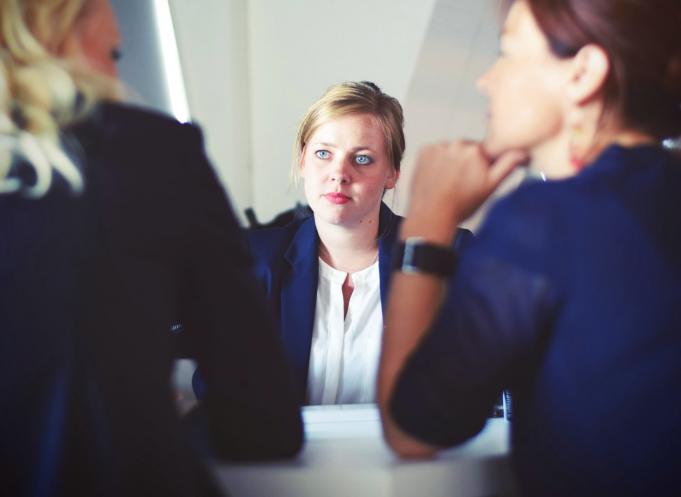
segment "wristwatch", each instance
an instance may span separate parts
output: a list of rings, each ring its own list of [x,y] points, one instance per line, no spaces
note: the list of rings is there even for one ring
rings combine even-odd
[[[441,277],[446,277],[452,274],[456,266],[456,255],[452,248],[426,242],[422,237],[409,237],[404,242],[400,243],[396,249],[393,260],[393,269],[407,273],[427,273]]]

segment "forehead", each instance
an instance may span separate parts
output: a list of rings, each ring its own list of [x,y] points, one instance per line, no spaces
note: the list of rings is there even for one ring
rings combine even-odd
[[[318,142],[340,145],[351,144],[369,146],[382,146],[385,140],[383,128],[376,117],[370,114],[350,114],[333,118],[326,121],[319,125],[312,133],[309,140],[311,143]]]
[[[548,48],[548,43],[544,35],[537,24],[529,6],[525,1],[520,0],[513,3],[509,11],[503,26],[501,36],[502,43],[520,43],[533,46],[539,49],[543,49]]]

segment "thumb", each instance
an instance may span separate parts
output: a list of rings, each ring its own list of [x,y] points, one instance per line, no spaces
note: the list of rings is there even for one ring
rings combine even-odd
[[[492,163],[489,174],[490,186],[492,189],[496,189],[503,180],[517,167],[526,163],[529,158],[525,152],[516,150],[512,150],[504,153],[500,156]]]

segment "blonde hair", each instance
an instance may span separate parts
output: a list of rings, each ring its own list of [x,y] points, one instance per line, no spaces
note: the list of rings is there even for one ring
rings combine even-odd
[[[83,190],[83,179],[73,157],[64,150],[61,138],[61,130],[88,114],[99,98],[119,98],[120,91],[116,84],[105,77],[95,74],[73,61],[67,61],[56,57],[77,20],[86,12],[91,0],[0,0],[0,194],[20,190],[30,197],[40,197],[49,190],[55,172],[61,176],[75,193]],[[22,185],[18,178],[7,177],[10,169],[19,161],[32,167],[37,181],[31,186]]]
[[[403,130],[404,120],[402,107],[397,99],[381,91],[379,87],[372,82],[361,81],[359,82],[343,82],[330,87],[321,98],[311,105],[299,125],[293,148],[293,160],[291,172],[291,177],[295,184],[299,179],[300,165],[305,147],[310,138],[319,126],[334,119],[353,114],[368,114],[373,116],[382,128],[385,139],[387,156],[395,170],[399,172],[401,161],[405,148],[405,139]]]

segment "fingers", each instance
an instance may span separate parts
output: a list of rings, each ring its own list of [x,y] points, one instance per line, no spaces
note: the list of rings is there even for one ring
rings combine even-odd
[[[504,153],[496,159],[496,160],[491,166],[489,174],[490,188],[495,190],[503,180],[517,167],[526,163],[528,159],[527,153],[521,151],[513,150]]]

